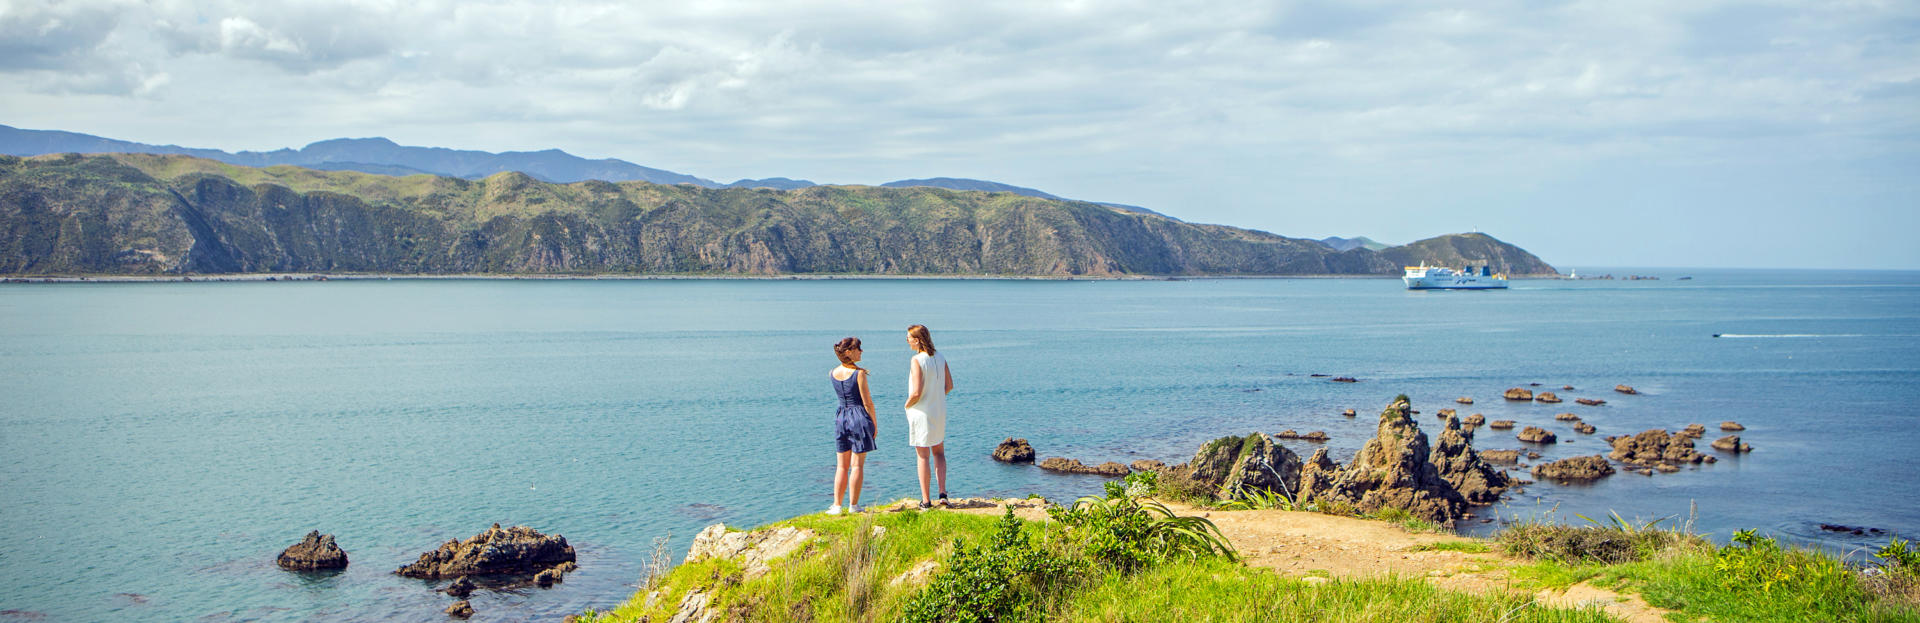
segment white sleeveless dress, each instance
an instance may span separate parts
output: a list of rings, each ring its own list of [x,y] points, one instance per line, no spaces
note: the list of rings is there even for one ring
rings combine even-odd
[[[912,359],[912,364],[918,367],[924,384],[920,399],[911,407],[906,409],[910,445],[916,447],[929,447],[944,444],[946,419],[946,362],[941,354],[918,353]]]

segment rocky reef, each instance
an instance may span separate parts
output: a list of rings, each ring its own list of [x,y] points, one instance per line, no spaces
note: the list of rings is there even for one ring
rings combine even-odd
[[[1510,484],[1506,477],[1473,453],[1468,437],[1451,418],[1438,447],[1432,446],[1413,418],[1411,402],[1401,394],[1382,412],[1374,435],[1345,467],[1333,462],[1322,448],[1302,466],[1298,499],[1302,503],[1345,503],[1365,513],[1391,508],[1403,509],[1422,519],[1449,526],[1464,515],[1472,499],[1491,502]],[[1468,487],[1464,495],[1460,486]]]
[[[1034,463],[1036,453],[1025,438],[1018,439],[1010,437],[998,444],[992,455],[994,460],[1011,463]]]
[[[311,532],[300,542],[285,549],[276,559],[277,565],[287,570],[304,571],[343,569],[349,565],[348,554],[339,548],[332,534],[321,534],[317,530]]]
[[[562,535],[547,536],[527,526],[516,526],[504,529],[495,523],[492,528],[464,541],[450,540],[434,550],[422,553],[417,561],[399,568],[394,573],[407,577],[432,580],[491,575],[532,575],[558,567],[571,568],[575,560],[575,552]]]

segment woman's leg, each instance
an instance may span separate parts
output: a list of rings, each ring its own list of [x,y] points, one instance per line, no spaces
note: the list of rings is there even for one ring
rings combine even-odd
[[[937,473],[939,493],[943,495],[947,493],[947,463],[944,448],[944,443],[933,446],[930,448],[935,471]]]
[[[847,489],[851,451],[837,452],[837,467],[834,481],[833,502],[834,507],[840,507]]]
[[[863,470],[866,454],[867,453],[852,453],[850,468],[848,472],[849,490],[849,500],[851,506],[858,506],[860,501],[863,483]]]
[[[929,464],[930,448],[924,447],[915,447],[918,474],[923,503],[930,503],[931,499],[929,491]]]

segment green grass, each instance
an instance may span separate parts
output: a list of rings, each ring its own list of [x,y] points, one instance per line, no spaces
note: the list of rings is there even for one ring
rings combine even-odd
[[[1450,551],[1468,553],[1488,553],[1493,549],[1483,542],[1475,541],[1443,541],[1439,542],[1421,544],[1411,548],[1407,551]]]

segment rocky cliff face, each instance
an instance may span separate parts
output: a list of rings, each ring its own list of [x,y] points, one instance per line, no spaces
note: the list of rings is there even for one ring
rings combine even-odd
[[[788,191],[664,186],[639,182],[549,184],[518,173],[502,173],[478,181],[420,176],[402,178],[290,168],[248,169],[180,156],[67,156],[0,157],[0,274],[85,273],[148,274],[276,272],[806,274],[1197,275],[1395,274],[1398,264],[1366,248],[1338,252],[1316,242],[1223,226],[1195,225],[1152,215],[1120,212],[1096,204],[947,189],[819,186]]]
[[[1463,514],[1469,504],[1492,503],[1509,484],[1501,474],[1475,456],[1457,423],[1452,420],[1439,448],[1429,446],[1428,438],[1409,415],[1412,406],[1404,395],[1398,397],[1382,412],[1376,433],[1344,468],[1330,460],[1324,448],[1317,451],[1300,470],[1300,503],[1347,504],[1365,513],[1390,508],[1404,509],[1415,516],[1448,526]]]

